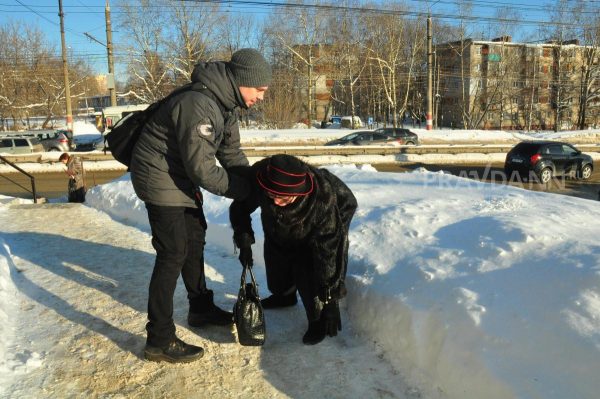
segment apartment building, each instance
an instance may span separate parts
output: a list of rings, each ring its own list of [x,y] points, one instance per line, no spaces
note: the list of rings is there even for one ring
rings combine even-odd
[[[599,73],[598,54],[600,49],[580,46],[576,40],[538,44],[514,43],[508,35],[489,41],[477,41],[470,39],[437,45],[435,50],[436,60],[435,110],[438,126],[461,128],[537,130],[542,129],[575,129],[583,123],[583,127],[600,127],[600,101],[591,94],[599,91],[599,82],[590,77]]]

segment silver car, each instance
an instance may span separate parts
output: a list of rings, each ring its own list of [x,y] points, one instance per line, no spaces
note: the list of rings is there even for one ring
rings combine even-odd
[[[43,152],[44,148],[37,137],[29,136],[14,136],[0,136],[0,153],[15,154],[27,154],[37,152]]]
[[[44,148],[44,151],[54,151],[67,152],[71,150],[70,140],[64,132],[60,131],[48,131],[44,132],[38,133],[36,135],[39,140]]]

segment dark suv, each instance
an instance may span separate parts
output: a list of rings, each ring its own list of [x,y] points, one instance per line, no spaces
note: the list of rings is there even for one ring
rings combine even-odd
[[[380,145],[389,143],[393,143],[393,140],[388,136],[384,134],[367,131],[356,131],[340,138],[328,142],[323,145],[328,146],[356,145]]]
[[[419,140],[417,135],[408,129],[400,128],[395,128],[391,127],[389,128],[378,128],[373,132],[384,134],[397,140],[399,144],[404,145],[419,145]]]
[[[529,176],[530,173],[534,173],[539,179],[541,183],[546,183],[550,181],[553,176],[562,176],[566,175],[588,180],[591,177],[593,169],[593,159],[588,155],[584,154],[568,143],[549,141],[526,141],[518,144],[510,150],[506,157],[504,169],[509,178],[515,171],[520,175]]]

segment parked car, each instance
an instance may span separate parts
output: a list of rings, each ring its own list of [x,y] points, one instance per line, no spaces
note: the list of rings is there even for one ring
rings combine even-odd
[[[0,153],[15,154],[26,154],[38,152],[44,152],[44,148],[37,137],[31,136],[23,136],[12,135],[8,136],[0,136]]]
[[[506,157],[504,169],[509,178],[516,171],[520,176],[524,174],[527,178],[532,172],[538,177],[541,183],[546,183],[550,181],[553,176],[573,176],[583,179],[590,179],[593,169],[593,161],[590,155],[585,154],[578,150],[570,144],[561,142],[549,141],[526,141],[518,144],[509,151]]]
[[[104,137],[99,138],[83,142],[82,141],[78,142],[77,143],[75,148],[74,151],[83,152],[93,151],[98,150],[103,150],[104,148]]]
[[[377,133],[370,131],[358,131],[349,134],[338,139],[330,141],[324,144],[326,146],[356,145],[377,145],[390,143],[394,143],[395,140],[386,135],[381,133]]]
[[[71,141],[68,137],[65,131],[46,131],[35,134],[44,148],[44,151],[54,151],[67,152],[71,150]]]
[[[341,127],[346,128],[354,129],[363,127],[364,126],[362,121],[360,117],[358,116],[343,116],[341,119]]]
[[[373,131],[375,132],[384,134],[397,140],[399,144],[404,145],[419,145],[419,139],[417,135],[409,130],[410,129],[389,127],[387,128],[379,128]]]
[[[334,115],[329,118],[329,123],[334,124],[336,124],[341,125],[342,121],[342,116]]]

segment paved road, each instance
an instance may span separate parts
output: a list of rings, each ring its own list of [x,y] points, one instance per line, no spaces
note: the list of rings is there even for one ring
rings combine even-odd
[[[482,165],[434,165],[412,164],[399,165],[383,164],[374,166],[377,170],[381,171],[404,172],[423,167],[430,171],[438,171],[443,170],[458,176],[462,176],[482,181],[500,184],[508,184],[530,190],[537,191],[544,191],[588,199],[595,200],[599,200],[600,190],[600,171],[595,170],[590,180],[580,180],[572,178],[556,178],[552,180],[547,185],[541,184],[535,181],[525,181],[515,178],[508,178],[504,173],[502,164]]]
[[[494,164],[490,166],[474,165],[433,165],[411,164],[397,165],[383,164],[374,166],[381,171],[406,172],[421,167],[434,171],[444,170],[453,174],[488,182],[493,182],[499,184],[509,184],[531,190],[538,191],[545,191],[594,200],[599,200],[600,182],[600,171],[594,171],[591,179],[585,181],[568,178],[556,178],[547,185],[543,185],[536,182],[517,181],[516,179],[507,179],[503,172],[502,164]],[[38,196],[49,198],[57,198],[66,194],[67,178],[64,173],[35,173]],[[11,174],[7,176],[25,188],[20,187],[7,180],[5,176],[0,176],[0,194],[31,199],[31,194],[26,190],[31,190],[29,180],[19,175]],[[87,181],[88,187],[108,182],[123,175],[123,171],[99,171],[87,173]]]

